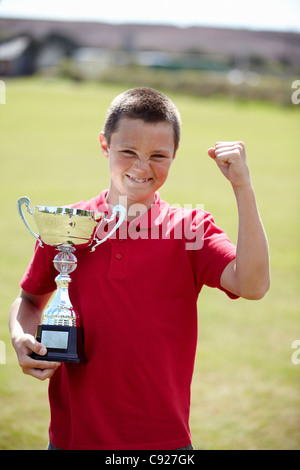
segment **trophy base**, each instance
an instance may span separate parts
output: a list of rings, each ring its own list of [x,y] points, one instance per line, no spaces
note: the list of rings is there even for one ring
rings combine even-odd
[[[42,325],[38,325],[36,338],[38,342],[41,342],[47,349],[47,354],[42,356],[33,352],[30,357],[37,360],[51,361],[73,363],[85,362],[84,357],[82,352],[83,348],[83,332],[81,327],[70,326]]]

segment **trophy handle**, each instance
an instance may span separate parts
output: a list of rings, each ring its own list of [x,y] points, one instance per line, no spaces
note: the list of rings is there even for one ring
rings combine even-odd
[[[94,235],[94,241],[96,241],[96,243],[91,249],[91,251],[95,251],[95,248],[99,245],[106,241],[112,234],[116,232],[116,231],[120,226],[125,218],[126,210],[123,206],[119,205],[117,205],[113,207],[112,216],[108,219],[104,219],[107,223],[114,220],[116,217],[117,213],[119,213],[119,219],[114,227],[108,235],[102,239],[96,239],[96,235]]]
[[[26,220],[23,213],[22,206],[24,203],[26,207],[28,213],[33,216],[33,213],[30,208],[30,200],[28,197],[24,196],[24,197],[19,198],[17,202],[17,206],[19,214],[25,225],[29,231],[38,241],[40,246],[43,247],[43,244],[41,239],[39,235],[35,234],[31,229]]]

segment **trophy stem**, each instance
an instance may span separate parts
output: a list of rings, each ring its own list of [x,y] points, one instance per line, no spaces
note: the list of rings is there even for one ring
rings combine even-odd
[[[53,261],[55,267],[60,273],[55,279],[57,286],[56,294],[44,312],[42,318],[41,325],[72,326],[79,327],[79,318],[70,301],[68,289],[71,278],[68,274],[75,270],[77,266],[77,260],[74,254],[75,248],[69,245],[62,245],[58,247],[59,252],[55,257]]]

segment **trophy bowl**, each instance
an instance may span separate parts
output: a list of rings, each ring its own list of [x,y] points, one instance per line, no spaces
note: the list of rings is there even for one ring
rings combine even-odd
[[[90,211],[82,209],[50,206],[35,206],[31,211],[29,198],[25,196],[18,199],[17,204],[19,214],[28,230],[37,240],[42,248],[46,245],[54,246],[59,252],[53,259],[54,265],[59,274],[55,279],[57,289],[54,297],[43,313],[40,324],[38,325],[36,339],[47,347],[47,355],[41,356],[32,352],[31,357],[40,360],[78,363],[84,361],[83,346],[83,332],[79,320],[79,315],[72,305],[69,297],[68,288],[71,281],[70,273],[77,268],[77,259],[74,253],[79,246],[84,248],[91,246],[91,251],[95,251],[96,247],[106,241],[117,230],[124,220],[126,212],[124,206],[114,206],[111,218],[106,218],[106,214],[96,211]],[[102,239],[97,239],[96,234],[98,224],[102,221],[108,223],[116,219],[118,213],[119,217],[111,231]],[[32,231],[24,216],[23,209],[24,203],[28,212],[34,219],[38,228],[38,234]]]
[[[78,209],[72,209],[60,207],[35,206],[34,218],[39,230],[40,237],[44,243],[53,246],[58,246],[62,244],[78,245],[83,244],[91,244],[93,233],[98,224],[104,217],[103,213]]]

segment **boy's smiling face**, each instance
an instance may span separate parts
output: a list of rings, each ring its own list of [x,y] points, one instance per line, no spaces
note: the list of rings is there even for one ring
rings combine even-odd
[[[110,186],[107,198],[107,202],[114,205],[119,203],[119,196],[127,196],[128,207],[133,204],[144,204],[148,209],[154,201],[154,193],[163,185],[167,178],[169,170],[175,156],[175,151],[174,134],[172,125],[165,122],[149,123],[139,119],[122,118],[119,123],[117,131],[112,134],[109,146],[106,138],[102,132],[100,135],[100,141],[103,154],[109,159],[110,167]]]

